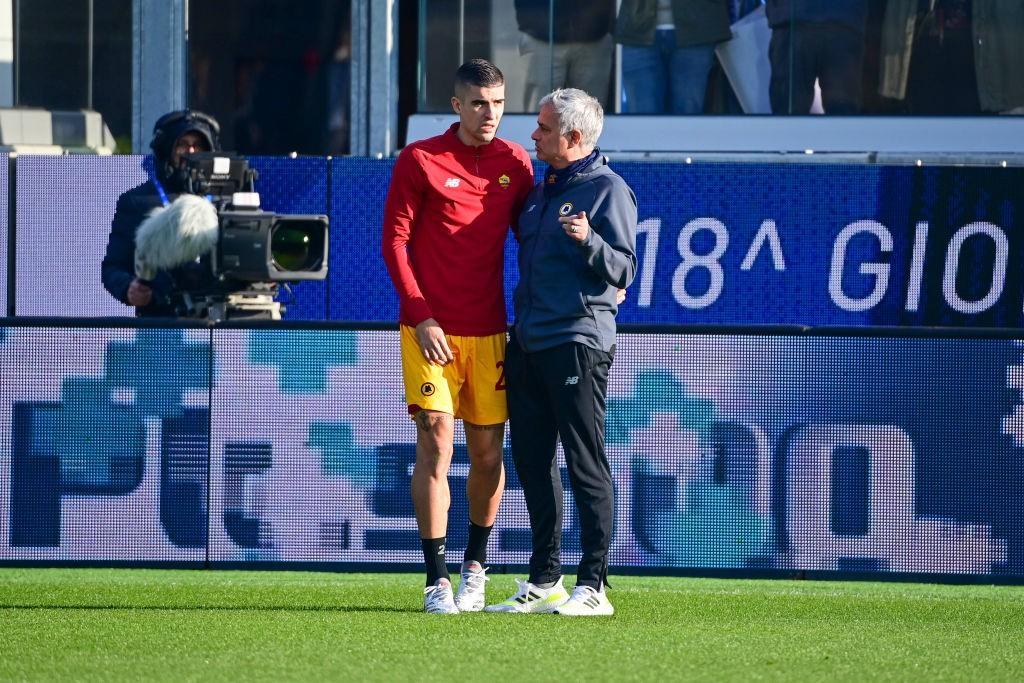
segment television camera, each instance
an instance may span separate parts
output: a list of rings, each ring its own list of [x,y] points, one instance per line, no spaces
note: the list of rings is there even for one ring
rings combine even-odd
[[[155,211],[141,224],[136,237],[136,274],[144,279],[159,269],[169,270],[174,278],[176,304],[180,317],[206,319],[214,322],[226,319],[280,319],[285,307],[277,299],[279,288],[293,282],[325,279],[328,266],[328,217],[321,215],[286,215],[262,210],[255,184],[257,174],[244,157],[224,152],[201,152],[183,156],[184,192],[168,206]]]

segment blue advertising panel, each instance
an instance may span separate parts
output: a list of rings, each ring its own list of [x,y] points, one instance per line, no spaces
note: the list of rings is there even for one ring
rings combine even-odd
[[[381,256],[381,242],[383,210],[393,165],[393,161],[361,158],[334,158],[331,162],[331,230],[328,319],[367,322],[398,322],[398,301]]]
[[[0,558],[51,561],[202,562],[206,557],[208,440],[209,331],[172,329],[23,328],[0,328],[0,365],[3,379],[0,402]]]
[[[1024,172],[1020,169],[886,167],[869,165],[612,162],[636,193],[639,207],[638,273],[619,314],[619,323],[732,325],[1020,327],[1024,318],[1021,230]],[[145,179],[140,157],[18,157],[17,306],[18,314],[78,316],[132,314],[103,290],[98,275],[117,195]],[[331,220],[328,281],[294,285],[292,295],[285,295],[286,318],[391,323],[397,319],[397,300],[381,257],[381,223],[393,161],[356,158],[253,158],[264,207],[282,213],[327,213]],[[517,279],[514,239],[506,247],[505,289],[508,301]]]
[[[637,193],[640,215],[638,276],[619,320],[638,323],[787,324],[816,326],[905,325],[1018,327],[1024,319],[1024,280],[1021,275],[1024,172],[1019,169],[928,168],[858,165],[670,164],[626,163],[615,166]]]
[[[101,263],[106,249],[117,199],[122,193],[146,181],[147,176],[142,164],[144,157],[131,155],[106,157],[80,156],[42,156],[20,155],[16,161],[16,241],[16,314],[28,316],[133,316],[133,310],[115,299],[104,290],[101,280]]]
[[[619,315],[619,323],[844,326],[877,325],[1019,327],[1024,319],[1024,280],[1020,266],[1024,248],[1020,234],[1024,203],[1024,173],[1019,169],[994,169],[715,163],[691,164],[613,161],[612,165],[637,193],[639,214],[637,275]],[[380,229],[391,161],[335,159],[332,193],[332,222],[358,228],[345,233],[344,244],[333,243],[333,264],[331,320],[394,321],[398,305],[379,257]],[[508,301],[517,279],[514,244],[507,251],[505,287]],[[356,284],[345,278],[357,268],[363,276]]]
[[[124,192],[147,181],[147,157],[132,155],[105,157],[83,156],[21,156],[17,160],[17,254],[16,311],[17,315],[78,317],[95,316],[134,316],[134,309],[115,300],[102,286],[100,270],[118,197]],[[255,157],[250,162],[259,175],[256,183],[264,209],[281,213],[327,215],[327,161],[322,158],[289,158]],[[287,317],[316,320],[326,318],[326,283],[308,282],[291,285],[292,293],[281,297],[287,308]],[[0,219],[6,225],[6,210]]]
[[[293,159],[277,157],[252,157],[249,163],[257,172],[256,188],[260,195],[263,210],[283,214],[328,215],[328,185],[327,160],[319,157],[305,157]],[[327,284],[323,281],[305,281],[288,285],[289,291],[278,297],[285,305],[284,317],[290,319],[325,320],[327,312]]]
[[[610,563],[619,568],[723,569],[1024,577],[1024,344],[1018,340],[879,336],[756,336],[622,333],[611,375],[606,440],[618,500]],[[0,560],[251,563],[417,563],[422,558],[408,490],[416,436],[404,406],[396,332],[341,329],[214,328],[210,330],[7,327],[0,333]],[[492,564],[524,565],[529,555],[529,520],[515,470],[507,456],[508,482],[488,554]],[[450,557],[457,559],[465,541],[465,445],[460,433],[451,474]],[[564,557],[569,564],[579,557],[578,532],[568,487]]]

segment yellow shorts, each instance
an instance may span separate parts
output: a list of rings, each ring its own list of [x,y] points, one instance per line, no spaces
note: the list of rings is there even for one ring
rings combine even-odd
[[[507,335],[502,333],[484,337],[445,335],[455,360],[444,366],[432,365],[424,357],[413,328],[401,324],[401,350],[406,400],[410,416],[422,410],[431,410],[450,414],[472,424],[491,425],[504,423],[508,417],[506,400],[504,364]]]

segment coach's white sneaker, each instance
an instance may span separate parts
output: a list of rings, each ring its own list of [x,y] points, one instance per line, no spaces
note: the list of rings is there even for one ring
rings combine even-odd
[[[485,607],[485,596],[486,582],[491,579],[486,574],[486,569],[477,562],[469,562],[462,565],[460,585],[454,599],[456,606],[460,612],[479,612]]]
[[[598,591],[587,585],[576,585],[570,599],[555,610],[555,614],[570,616],[609,616],[614,614],[614,608],[608,599],[605,590]]]
[[[457,614],[459,610],[455,603],[451,584],[449,579],[445,578],[439,578],[434,584],[426,587],[424,591],[425,596],[424,601],[424,612],[434,614]]]
[[[484,612],[540,613],[551,613],[568,600],[569,596],[563,585],[563,580],[561,576],[556,583],[549,588],[541,588],[527,581],[516,579],[518,590],[514,595],[503,602],[485,607]]]

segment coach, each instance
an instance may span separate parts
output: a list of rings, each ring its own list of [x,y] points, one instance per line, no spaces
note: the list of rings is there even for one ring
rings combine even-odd
[[[563,493],[556,459],[556,439],[560,437],[580,518],[582,553],[575,590],[568,601],[550,610],[565,615],[608,615],[614,611],[605,593],[613,518],[613,486],[604,445],[604,427],[608,376],[615,349],[617,290],[629,286],[636,272],[636,196],[619,175],[612,171],[596,146],[603,124],[603,109],[597,100],[580,89],[558,89],[541,100],[537,128],[532,135],[538,159],[550,164],[541,181],[528,197],[518,223],[520,279],[514,294],[515,322],[506,356],[511,448],[530,514],[534,542],[527,593],[543,596],[553,591],[562,593],[560,551]]]

